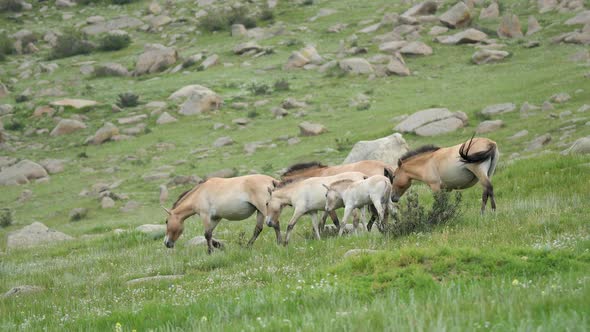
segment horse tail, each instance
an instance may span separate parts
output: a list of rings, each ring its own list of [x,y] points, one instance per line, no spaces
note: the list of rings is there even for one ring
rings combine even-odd
[[[490,177],[490,180],[495,171],[497,164],[498,163],[500,154],[496,144],[492,144],[494,145],[494,148],[491,157],[491,161],[490,166],[487,174],[489,179]]]
[[[394,173],[393,169],[389,166],[385,166],[384,169],[384,176],[388,178],[391,184],[394,180]]]
[[[488,149],[484,151],[477,152],[472,154],[468,154],[473,144],[473,139],[476,133],[474,133],[470,140],[462,144],[459,150],[459,154],[462,162],[467,163],[479,163],[487,160],[491,158],[495,154],[496,146],[495,144],[490,144]]]

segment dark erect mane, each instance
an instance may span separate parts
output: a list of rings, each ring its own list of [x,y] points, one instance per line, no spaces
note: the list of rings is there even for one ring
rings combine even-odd
[[[298,182],[303,179],[294,178],[290,179],[284,180],[278,183],[274,188],[274,190],[277,190],[285,187],[295,182]]]
[[[432,152],[436,151],[440,149],[441,148],[433,145],[425,145],[413,150],[409,151],[404,154],[399,160],[404,161],[415,156],[428,152]]]
[[[301,163],[295,164],[289,167],[281,176],[284,177],[292,174],[296,172],[312,168],[323,168],[327,167],[327,166],[320,163],[321,162],[314,161],[313,162]]]
[[[176,208],[181,202],[181,201],[191,193],[195,191],[199,186],[205,182],[207,181],[205,179],[204,181],[200,181],[196,186],[191,189],[185,191],[181,194],[179,195],[177,199],[174,203],[172,207],[172,209]]]

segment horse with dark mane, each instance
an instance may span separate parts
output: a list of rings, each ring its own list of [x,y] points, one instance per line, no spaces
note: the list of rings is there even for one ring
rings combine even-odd
[[[499,152],[496,142],[486,138],[472,138],[468,141],[454,146],[443,148],[427,145],[406,153],[398,160],[398,167],[395,171],[391,198],[392,202],[398,202],[400,198],[411,185],[413,180],[423,181],[435,192],[442,190],[467,189],[479,181],[483,188],[481,212],[485,211],[488,198],[490,198],[492,211],[496,209],[496,205],[491,178],[495,171],[499,158]]]

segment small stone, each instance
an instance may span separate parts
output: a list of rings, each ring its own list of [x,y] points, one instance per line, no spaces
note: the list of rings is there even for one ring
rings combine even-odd
[[[525,151],[532,151],[537,150],[544,146],[550,142],[552,138],[550,134],[545,134],[540,136],[539,136],[532,140],[529,144]]]
[[[314,136],[319,135],[327,131],[327,129],[321,124],[308,122],[306,121],[299,124],[300,134],[302,136]]]
[[[223,137],[217,138],[213,144],[213,146],[218,148],[221,147],[234,144],[235,143],[234,140],[229,137],[225,136]]]
[[[115,202],[112,198],[108,197],[103,197],[101,201],[101,208],[106,209],[114,208],[115,206]]]
[[[156,124],[160,125],[172,123],[179,121],[167,112],[163,112],[156,121]]]
[[[559,104],[564,103],[570,100],[571,98],[571,96],[569,94],[565,93],[560,93],[552,96],[551,96],[550,100],[554,102]]]

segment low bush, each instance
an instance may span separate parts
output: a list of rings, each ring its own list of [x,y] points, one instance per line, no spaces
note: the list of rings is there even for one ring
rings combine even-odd
[[[212,11],[207,15],[199,19],[199,27],[202,29],[210,32],[227,30],[234,24],[241,24],[248,28],[256,27],[256,19],[249,14],[247,7],[237,7],[227,11],[220,10]]]
[[[14,52],[14,48],[13,43],[6,35],[7,34],[0,34],[0,61],[4,60],[6,55],[12,54]]]
[[[271,90],[268,84],[252,82],[248,87],[248,89],[252,94],[257,95],[263,95],[270,94]]]
[[[70,30],[65,32],[60,36],[58,36],[55,47],[52,50],[50,57],[52,59],[56,59],[68,57],[83,54],[88,54],[92,52],[95,48],[94,44],[89,41],[84,33],[74,30]]]
[[[106,34],[100,39],[99,44],[99,48],[104,51],[115,51],[123,49],[129,46],[132,41],[130,36],[126,34]]]
[[[275,91],[286,91],[290,90],[290,86],[288,80],[283,78],[274,82],[273,87]]]
[[[121,108],[132,107],[139,105],[139,96],[135,94],[131,93],[123,93],[118,95],[118,100],[116,104]]]
[[[1,209],[0,210],[0,227],[3,228],[7,227],[13,224],[13,215],[11,210],[7,208],[3,208]]]
[[[0,0],[0,11],[13,12],[19,12],[23,10],[24,10],[24,5],[22,0]]]

